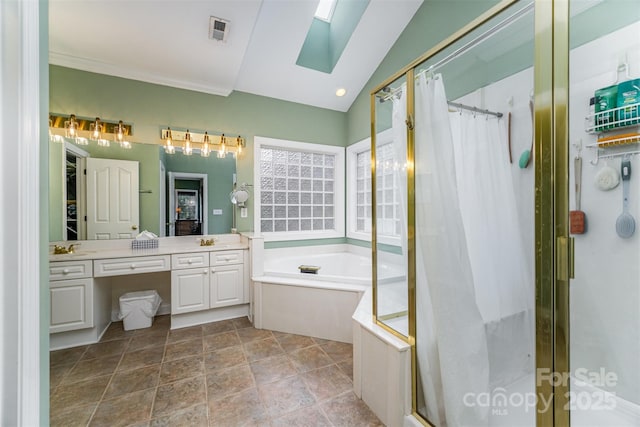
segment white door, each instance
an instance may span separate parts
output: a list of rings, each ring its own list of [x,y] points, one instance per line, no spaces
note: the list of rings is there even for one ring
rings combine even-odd
[[[87,239],[108,239],[131,238],[138,234],[139,218],[139,162],[107,159],[87,158]]]
[[[166,171],[164,163],[160,160],[160,169],[159,184],[160,182],[159,196],[160,206],[159,204],[160,214],[159,233],[159,237],[166,237],[167,222],[166,213],[167,208],[166,203]]]
[[[209,274],[207,268],[198,268],[196,269],[176,270],[172,271],[171,280],[171,314],[178,314],[209,309]]]
[[[234,265],[230,265],[211,267],[211,277],[210,282],[211,286],[210,293],[210,307],[213,308],[239,304],[243,303],[244,297],[244,268],[243,264],[238,264]]]

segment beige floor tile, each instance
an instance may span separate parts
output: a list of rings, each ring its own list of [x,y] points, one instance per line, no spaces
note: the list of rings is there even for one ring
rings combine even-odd
[[[101,358],[82,360],[77,363],[70,372],[66,375],[62,381],[62,384],[66,384],[80,381],[99,376],[111,374],[115,371],[122,357],[119,355]]]
[[[262,340],[252,341],[242,345],[248,361],[252,362],[282,354],[284,353],[282,349],[274,337]]]
[[[353,381],[353,360],[346,360],[341,362],[337,363],[337,365],[342,371],[344,373]]]
[[[303,372],[316,369],[330,365],[334,363],[319,346],[315,345],[310,347],[305,348],[289,353],[288,356],[293,362],[297,369],[301,372]]]
[[[312,393],[317,401],[323,401],[337,396],[347,391],[352,390],[353,385],[350,379],[335,365],[330,366],[311,371],[306,372],[300,375],[302,377],[311,393]]]
[[[348,392],[322,404],[321,407],[331,422],[337,426],[350,426],[354,427],[363,426],[384,426],[376,416],[365,403],[361,400],[352,392]]]
[[[54,351],[50,352],[50,366],[57,366],[57,365],[74,363],[80,360],[80,359],[86,350],[88,346],[80,346],[77,347]]]
[[[213,351],[241,344],[241,343],[235,330],[214,335],[208,335],[203,338],[205,352]]]
[[[327,343],[320,346],[325,353],[335,362],[340,362],[346,360],[353,360],[353,347],[351,344],[333,341]]]
[[[332,425],[327,418],[317,406],[304,408],[275,419],[271,421],[271,427],[290,427],[294,426],[299,427],[331,427]]]
[[[234,331],[235,327],[232,319],[228,320],[225,320],[206,324],[202,326],[203,335],[212,335],[219,334],[225,332]]]
[[[69,408],[65,410],[55,410],[52,407],[49,422],[50,427],[86,427],[98,404],[97,403],[87,405]]]
[[[277,382],[260,385],[258,389],[261,401],[262,401],[269,416],[276,417],[295,411],[301,408],[315,404],[314,398],[305,385],[301,378],[296,376]]]
[[[163,384],[193,377],[202,376],[204,373],[204,367],[203,358],[201,355],[197,355],[172,361],[165,361],[161,366],[160,379],[160,383]]]
[[[247,363],[247,362],[242,346],[238,345],[213,351],[214,352],[205,353],[204,358],[205,368],[207,372],[223,369]]]
[[[127,339],[114,340],[110,341],[102,342],[88,346],[87,351],[83,354],[82,359],[103,358],[103,357],[121,355],[125,351],[128,346],[130,339],[126,338]]]
[[[247,343],[252,341],[261,340],[269,338],[273,338],[273,334],[268,330],[260,329],[256,329],[252,327],[245,328],[239,329],[238,328],[237,332],[241,342],[243,343]]]
[[[273,357],[264,359],[250,364],[251,370],[258,385],[281,380],[285,378],[297,375],[297,370],[289,359],[284,355],[283,355]]]
[[[132,337],[127,350],[129,352],[151,347],[164,346],[166,343],[168,332],[166,331],[150,331],[149,333],[142,335],[135,335]]]
[[[73,362],[69,364],[63,364],[52,366],[50,368],[50,381],[49,379],[50,390],[52,390],[60,384],[62,380],[71,370],[75,366],[76,362]]]
[[[278,334],[274,333],[275,338],[279,343],[285,352],[290,352],[304,348],[309,347],[315,344],[314,340],[312,338],[305,336],[291,334],[279,333]]]
[[[152,347],[124,353],[121,363],[118,367],[118,371],[131,370],[160,363],[162,361],[164,353],[164,347]]]
[[[221,398],[228,395],[238,393],[242,391],[255,386],[254,378],[248,365],[240,365],[234,367],[209,373],[206,377],[207,385],[207,391],[209,400]]]
[[[187,341],[182,341],[166,345],[165,360],[166,361],[174,360],[199,354],[203,354],[203,341],[202,337],[198,337],[200,338],[191,339]]]
[[[210,424],[213,426],[227,426],[248,425],[267,422],[266,412],[259,398],[256,388],[251,388],[242,392],[224,397],[220,399],[209,400],[209,410]]]
[[[160,364],[129,371],[118,371],[113,377],[104,395],[104,399],[111,399],[126,394],[151,388],[157,387],[160,370]]]
[[[153,414],[152,418],[157,418],[169,415],[177,411],[179,411],[200,403],[206,403],[205,378],[201,376],[162,385],[158,387],[153,409]]]
[[[101,398],[109,382],[111,375],[107,375],[102,377],[92,378],[89,380],[59,386],[55,390],[50,399],[50,404],[52,411],[56,410],[60,410],[74,406],[86,405],[91,403],[98,402]]]
[[[240,329],[244,328],[251,327],[253,326],[249,319],[245,316],[240,318],[232,319],[231,320],[236,329]]]
[[[208,426],[207,410],[207,404],[198,404],[198,405],[175,412],[163,417],[155,418],[151,420],[150,427],[189,427]]]
[[[155,393],[155,389],[149,389],[120,396],[114,399],[104,400],[100,403],[89,425],[92,426],[122,427],[149,420],[154,397]]]
[[[179,341],[183,341],[190,340],[197,338],[201,338],[203,334],[201,326],[194,326],[185,328],[170,330],[168,336],[167,343],[174,343]]]

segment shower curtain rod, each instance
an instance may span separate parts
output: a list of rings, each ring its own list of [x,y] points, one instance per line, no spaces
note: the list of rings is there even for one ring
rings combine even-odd
[[[499,112],[494,112],[486,109],[482,109],[477,107],[451,101],[447,101],[448,105],[455,108],[463,109],[477,113],[489,115],[494,116],[499,118],[503,117],[503,113]],[[394,96],[399,96],[401,91],[402,87],[397,87],[399,88],[392,89],[381,96],[377,95],[381,102],[383,102],[390,99]]]

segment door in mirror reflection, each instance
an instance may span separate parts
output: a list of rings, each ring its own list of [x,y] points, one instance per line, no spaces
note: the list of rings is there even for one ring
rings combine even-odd
[[[131,238],[138,234],[139,220],[139,162],[107,159],[87,158],[87,232],[89,239],[114,239]]]

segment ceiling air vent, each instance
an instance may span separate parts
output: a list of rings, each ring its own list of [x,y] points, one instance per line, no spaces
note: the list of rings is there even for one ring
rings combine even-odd
[[[229,21],[224,20],[216,17],[210,16],[209,33],[209,38],[213,40],[224,42],[227,40]]]

